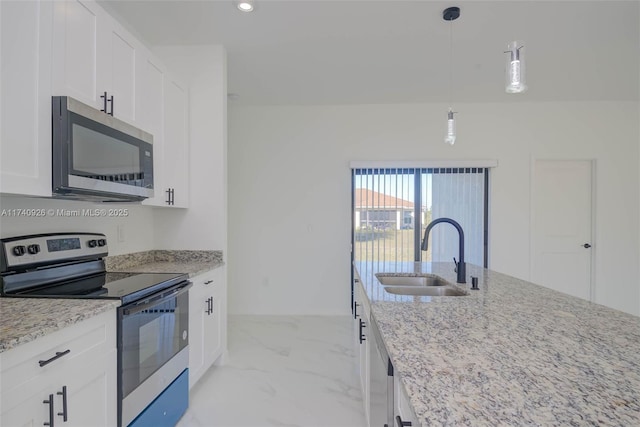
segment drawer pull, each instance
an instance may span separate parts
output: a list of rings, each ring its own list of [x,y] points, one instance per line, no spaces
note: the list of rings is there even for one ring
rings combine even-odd
[[[204,284],[207,285],[213,283],[213,280],[207,280],[209,281],[205,281]]]
[[[62,402],[63,408],[62,412],[58,412],[57,415],[63,417],[63,422],[67,422],[68,421],[67,400],[67,386],[63,386],[62,388],[62,392],[57,392],[57,396],[58,395],[62,396]]]
[[[397,416],[396,417],[397,427],[407,427],[412,426],[412,423],[409,421],[403,421],[401,417],[399,415]]]
[[[68,349],[62,352],[56,352],[56,355],[51,358],[47,360],[41,360],[38,362],[40,367],[43,367],[56,360],[70,353],[70,349]]]
[[[54,398],[53,394],[50,394],[48,400],[44,400],[42,404],[48,404],[49,406],[49,422],[44,422],[43,425],[46,426],[50,427],[54,427]]]
[[[359,332],[360,338],[359,336],[360,344],[361,344],[367,339],[363,333],[363,328],[366,328],[365,322],[361,319],[359,321]]]

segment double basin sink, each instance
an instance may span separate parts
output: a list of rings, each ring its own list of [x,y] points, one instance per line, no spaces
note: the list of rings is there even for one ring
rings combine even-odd
[[[434,275],[409,276],[393,275],[387,275],[380,273],[375,275],[378,280],[383,286],[386,292],[393,294],[404,295],[427,296],[463,296],[468,295],[467,292]]]

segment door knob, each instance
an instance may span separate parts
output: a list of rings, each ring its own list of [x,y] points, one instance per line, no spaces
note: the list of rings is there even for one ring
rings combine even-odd
[[[588,243],[585,243],[583,246],[583,247],[588,249],[589,248],[592,246]]]

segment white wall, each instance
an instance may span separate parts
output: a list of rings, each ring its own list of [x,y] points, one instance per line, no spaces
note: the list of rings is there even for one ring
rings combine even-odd
[[[0,210],[25,209],[44,209],[48,211],[53,209],[54,213],[46,212],[44,217],[12,216],[5,211],[0,219],[0,237],[7,237],[50,232],[97,232],[106,234],[110,255],[116,255],[154,249],[154,227],[153,214],[151,208],[135,204],[101,204],[40,198],[32,198],[2,195],[0,199]],[[81,215],[83,209],[116,209],[118,208],[127,209],[127,216],[121,217],[62,216],[58,210],[77,212]],[[120,241],[118,237],[118,226],[122,227],[124,240]]]
[[[295,313],[320,314],[347,313],[349,309],[350,180],[349,160],[497,159],[500,165],[491,172],[490,264],[492,269],[526,279],[529,275],[530,164],[533,158],[570,158],[595,159],[597,169],[595,263],[598,302],[632,313],[640,314],[639,245],[639,103],[518,103],[509,104],[456,104],[458,132],[457,144],[451,148],[442,143],[447,106],[431,104],[338,106],[291,106],[231,107],[229,115],[229,271],[229,312],[234,313],[259,313],[276,314]]]
[[[163,232],[156,234],[156,249],[222,250],[227,258],[227,123],[226,50],[220,45],[215,46],[173,46],[159,47],[153,50],[172,71],[184,78],[189,87],[189,129],[190,157],[188,174],[190,190],[189,201],[189,209],[159,209],[154,210],[156,227]]]

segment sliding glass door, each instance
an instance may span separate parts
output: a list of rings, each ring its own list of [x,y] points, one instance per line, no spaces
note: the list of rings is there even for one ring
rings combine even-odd
[[[352,170],[353,258],[356,261],[395,262],[430,261],[451,261],[458,256],[458,237],[455,228],[444,224],[435,227],[430,234],[429,250],[424,254],[420,248],[426,226],[434,219],[445,217],[453,219],[461,225],[465,234],[465,261],[487,267],[488,168],[357,168]]]

